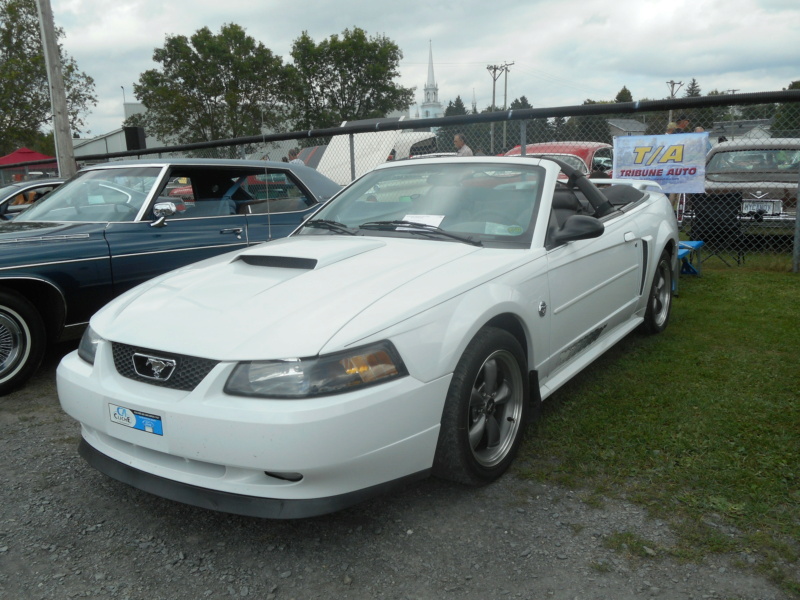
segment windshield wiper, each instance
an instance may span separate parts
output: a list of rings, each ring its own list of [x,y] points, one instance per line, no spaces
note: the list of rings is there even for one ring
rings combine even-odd
[[[357,233],[355,230],[337,221],[322,219],[314,219],[307,221],[304,225],[304,227],[327,229],[327,230],[339,233],[343,233],[349,235],[356,235]]]
[[[401,227],[403,231],[419,235],[425,235],[429,237],[445,237],[476,246],[483,246],[482,242],[475,239],[471,236],[448,232],[435,225],[403,220],[393,220],[391,221],[377,221],[365,223],[359,226],[359,229],[375,230],[397,230]]]

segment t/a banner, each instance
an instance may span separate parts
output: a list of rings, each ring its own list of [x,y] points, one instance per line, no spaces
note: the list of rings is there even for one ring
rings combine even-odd
[[[708,146],[708,133],[687,133],[679,134],[644,136],[621,136],[614,138],[613,178],[649,180],[659,183],[666,193],[704,193],[706,151]]]

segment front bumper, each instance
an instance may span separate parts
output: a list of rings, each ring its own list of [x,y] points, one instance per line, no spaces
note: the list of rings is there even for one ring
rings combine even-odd
[[[247,516],[275,519],[309,518],[341,510],[375,496],[384,494],[403,485],[428,476],[430,469],[392,481],[349,493],[324,498],[288,500],[241,495],[199,487],[163,478],[137,469],[110,458],[82,439],[79,445],[79,454],[94,468],[112,478],[154,495],[201,508]]]
[[[81,454],[98,470],[144,491],[189,504],[239,514],[275,518],[296,518],[332,512],[409,480],[425,476],[432,466],[444,401],[450,381],[449,375],[427,383],[408,377],[352,393],[307,400],[267,400],[224,395],[222,388],[234,363],[219,363],[193,392],[171,390],[127,379],[116,373],[109,347],[99,349],[94,367],[72,353],[63,358],[57,372],[58,393],[64,411],[81,423]],[[160,434],[123,426],[110,419],[110,407],[122,407],[160,419]]]

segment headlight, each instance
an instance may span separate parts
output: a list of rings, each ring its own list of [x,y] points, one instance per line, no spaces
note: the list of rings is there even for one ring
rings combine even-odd
[[[78,354],[82,359],[91,364],[94,364],[97,348],[97,346],[103,339],[95,333],[91,327],[87,327],[81,339],[78,349]]]
[[[334,354],[306,359],[291,359],[275,361],[252,361],[238,364],[227,381],[224,391],[228,394],[272,398],[305,398],[346,392],[387,381],[407,375],[407,371],[399,355],[391,342],[385,341],[372,345]]]

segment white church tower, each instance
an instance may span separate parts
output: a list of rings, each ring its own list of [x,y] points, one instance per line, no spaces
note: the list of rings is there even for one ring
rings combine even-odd
[[[429,60],[427,81],[424,87],[423,93],[424,93],[423,101],[420,105],[419,112],[419,118],[435,118],[444,116],[444,110],[438,98],[438,86],[435,81],[434,74],[432,54],[432,45],[429,41]]]

